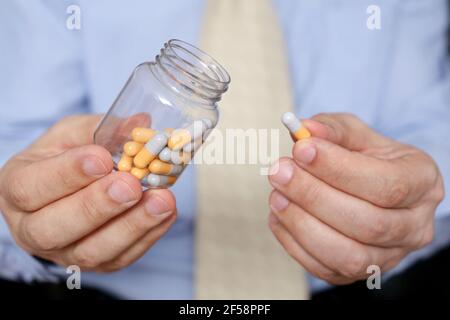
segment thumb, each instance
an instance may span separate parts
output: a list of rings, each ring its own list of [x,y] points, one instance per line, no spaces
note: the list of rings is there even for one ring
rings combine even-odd
[[[324,139],[339,145],[349,150],[356,151],[362,151],[367,148],[382,147],[391,144],[393,141],[379,134],[372,129],[365,123],[353,114],[345,113],[321,113],[309,119],[303,120],[302,122],[307,128],[313,136]]]

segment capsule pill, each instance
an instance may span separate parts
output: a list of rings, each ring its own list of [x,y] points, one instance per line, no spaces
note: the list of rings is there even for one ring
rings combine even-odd
[[[136,142],[142,143],[144,144],[148,142],[151,138],[153,138],[156,133],[156,131],[150,128],[142,128],[138,127],[133,129],[131,135],[132,135],[132,139]]]
[[[170,162],[171,160],[172,154],[172,150],[171,150],[167,147],[160,152],[158,156],[160,160],[167,162]]]
[[[162,175],[176,175],[180,174],[184,167],[180,165],[176,165],[165,162],[158,159],[154,159],[150,164],[148,168],[149,168],[150,172],[155,174]]]
[[[307,128],[303,126],[296,116],[291,112],[287,112],[283,114],[282,119],[283,124],[285,125],[295,139],[297,141],[302,139],[311,137],[311,134]]]
[[[130,142],[125,143],[123,149],[125,154],[131,157],[133,157],[137,154],[138,154],[141,149],[142,149],[144,145],[141,143],[133,141],[128,141]]]
[[[146,176],[150,173],[149,172],[148,168],[140,169],[142,168],[133,167],[130,172],[131,174],[140,180],[141,180]]]
[[[167,142],[167,134],[163,133],[158,133],[148,142],[145,145],[134,158],[133,162],[136,167],[142,169],[147,167],[158,155],[166,146]]]
[[[121,171],[128,172],[132,169],[133,159],[133,158],[123,153],[120,160],[117,165],[118,170]]]
[[[184,147],[187,144],[193,141],[199,137],[202,137],[203,133],[208,129],[208,125],[205,121],[201,120],[196,120],[190,125],[185,128],[181,129],[174,130],[170,137],[168,141],[168,145],[171,150],[177,151]]]
[[[177,178],[178,177],[172,176],[168,176],[153,174],[154,173],[147,175],[147,183],[152,187],[167,187],[172,185],[176,182]]]

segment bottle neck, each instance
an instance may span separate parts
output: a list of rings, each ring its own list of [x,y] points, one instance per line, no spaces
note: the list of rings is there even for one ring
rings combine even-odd
[[[154,65],[155,75],[161,82],[177,93],[188,99],[213,107],[220,101],[222,94],[227,91],[230,81],[230,77],[224,68],[211,57],[199,49],[181,40],[169,40],[161,50],[160,54],[156,56]]]

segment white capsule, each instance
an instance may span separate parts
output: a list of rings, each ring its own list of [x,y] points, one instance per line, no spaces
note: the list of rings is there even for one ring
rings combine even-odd
[[[168,147],[165,147],[159,154],[158,156],[160,160],[167,162],[171,162],[172,152]]]
[[[281,119],[283,123],[288,129],[291,133],[295,133],[296,132],[300,129],[301,125],[300,121],[297,118],[292,112],[287,112],[282,115],[282,119]]]
[[[153,174],[151,174],[147,176],[147,183],[152,187],[167,187],[173,185],[176,181],[177,177],[173,176],[168,176]]]
[[[168,137],[167,133],[161,132],[157,134],[144,146],[146,147],[148,151],[152,152],[154,154],[158,154],[166,147],[168,139]]]
[[[171,155],[170,162],[171,162],[176,165],[180,165],[183,164],[183,153],[180,151],[171,151]]]

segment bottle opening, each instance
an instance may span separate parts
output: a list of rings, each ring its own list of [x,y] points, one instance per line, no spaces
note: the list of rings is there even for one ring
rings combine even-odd
[[[213,58],[198,48],[184,41],[173,39],[165,43],[160,53],[155,58],[159,76],[170,79],[169,81],[162,81],[168,84],[171,88],[184,96],[190,98],[199,98],[210,104],[214,104],[221,99],[222,94],[227,91],[230,81],[230,77],[226,70]]]

